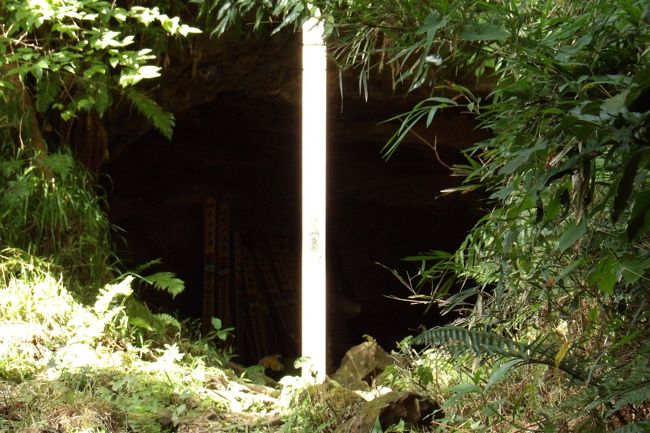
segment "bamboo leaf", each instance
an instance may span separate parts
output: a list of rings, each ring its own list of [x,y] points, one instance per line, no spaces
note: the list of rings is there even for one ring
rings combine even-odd
[[[567,249],[575,244],[579,238],[580,238],[586,233],[587,227],[587,222],[583,220],[580,224],[573,223],[569,224],[560,238],[558,243],[558,247],[559,252],[563,252]]]
[[[589,275],[589,282],[592,284],[596,284],[601,291],[605,293],[612,294],[614,290],[614,287],[622,272],[622,268],[618,260],[615,256],[610,255],[604,259],[600,260],[592,269]]]
[[[475,393],[480,393],[482,388],[477,385],[467,383],[463,383],[451,387],[449,390],[454,393],[458,395],[463,395]]]
[[[564,359],[570,348],[570,345],[568,341],[565,341],[561,346],[556,354],[554,360],[556,369],[557,368],[561,365],[561,364]]]
[[[460,33],[460,38],[467,41],[489,41],[493,40],[500,41],[505,41],[510,35],[509,33],[498,26],[487,23],[474,23],[463,28]]]
[[[510,369],[521,364],[523,362],[517,358],[512,360],[505,363],[500,366],[495,370],[493,372],[485,387],[485,391],[486,391],[501,380],[507,373]]]

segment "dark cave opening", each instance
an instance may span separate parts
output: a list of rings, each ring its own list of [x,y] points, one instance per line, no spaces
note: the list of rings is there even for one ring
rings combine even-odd
[[[141,293],[145,301],[157,310],[177,312],[181,317],[201,319],[205,278],[204,222],[206,196],[227,209],[228,265],[223,270],[217,262],[216,277],[229,281],[230,298],[217,308],[235,328],[234,347],[242,364],[253,364],[264,356],[278,353],[287,358],[298,357],[300,217],[300,120],[299,93],[290,98],[269,94],[262,96],[227,90],[214,95],[213,100],[178,112],[173,139],[169,141],[151,130],[103,166],[111,222],[124,230],[117,242],[126,267],[133,267],[159,257],[163,263],[151,269],[175,272],[186,284],[186,291],[175,299],[151,288]],[[382,160],[380,150],[397,125],[378,123],[407,110],[413,101],[385,94],[377,101],[366,103],[359,98],[346,98],[342,109],[338,90],[331,83],[328,118],[328,315],[331,365],[337,365],[346,350],[369,334],[388,350],[419,326],[446,323],[433,307],[426,315],[425,308],[389,299],[388,295],[403,297],[408,293],[387,268],[412,273],[418,265],[401,261],[403,257],[434,249],[454,251],[481,214],[477,194],[440,196],[440,190],[459,183],[437,159],[449,164],[461,161],[460,150],[481,138],[471,117],[451,110],[435,119],[430,129],[419,132],[437,143],[438,156],[415,136],[409,137],[389,161]]]

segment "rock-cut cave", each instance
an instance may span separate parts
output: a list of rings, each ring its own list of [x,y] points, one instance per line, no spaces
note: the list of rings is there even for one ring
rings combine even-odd
[[[236,326],[233,344],[239,363],[250,364],[267,355],[278,354],[290,359],[299,353],[300,177],[300,39],[289,34],[274,38],[251,38],[245,41],[204,41],[201,59],[182,57],[154,93],[177,118],[172,141],[151,130],[122,127],[123,119],[114,119],[109,127],[111,157],[102,167],[102,184],[108,195],[110,221],[123,230],[115,240],[126,264],[133,267],[159,257],[163,261],[153,269],[175,272],[186,283],[186,291],[174,299],[154,290],[142,292],[145,300],[155,310],[177,312],[182,317],[201,319],[204,288],[209,277],[217,292],[216,312],[227,326]],[[386,268],[413,272],[416,265],[403,262],[401,258],[432,249],[454,250],[480,215],[480,202],[475,194],[440,196],[440,190],[459,182],[439,160],[449,164],[461,161],[460,151],[480,137],[471,118],[460,112],[446,112],[420,133],[437,145],[437,154],[417,137],[411,135],[390,160],[382,159],[380,150],[398,124],[380,122],[407,110],[415,101],[393,93],[387,79],[370,82],[368,102],[359,96],[353,77],[343,77],[343,95],[339,92],[338,73],[332,66],[329,80],[328,111],[328,199],[327,230],[329,353],[330,363],[335,366],[348,348],[370,335],[388,350],[422,324],[430,325],[446,321],[435,312],[394,300],[388,296],[406,296],[406,290]],[[211,221],[215,232],[216,268],[206,269],[206,221]]]

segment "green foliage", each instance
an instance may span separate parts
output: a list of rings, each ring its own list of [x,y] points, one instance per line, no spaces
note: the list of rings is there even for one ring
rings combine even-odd
[[[417,122],[428,124],[441,108],[461,104],[475,114],[492,137],[468,150],[468,165],[456,166],[454,174],[467,178],[462,190],[481,188],[490,192],[493,210],[480,221],[454,255],[424,254],[416,258],[422,265],[417,289],[423,290],[431,283],[431,299],[440,303],[446,311],[461,311],[461,324],[492,331],[444,328],[428,331],[415,340],[457,349],[460,345],[481,358],[498,356],[556,366],[594,387],[586,390],[565,380],[574,412],[557,411],[577,426],[579,417],[588,416],[612,427],[618,422],[631,422],[620,410],[645,411],[643,386],[634,379],[638,374],[628,360],[648,351],[649,306],[646,294],[650,274],[648,202],[650,110],[646,95],[650,55],[650,28],[640,19],[643,2],[611,3],[594,1],[587,7],[574,3],[477,2],[457,4],[457,11],[448,11],[442,1],[434,4],[436,44],[454,49],[452,63],[474,71],[482,80],[488,72],[494,84],[488,99],[484,101],[459,85],[430,87],[441,96],[429,97],[400,118],[402,125],[385,150],[389,155]],[[400,80],[411,79],[423,61],[397,71]],[[634,393],[635,403],[614,403],[620,393]],[[499,335],[517,335],[533,343],[517,345]],[[421,33],[401,26],[398,31],[404,41]],[[425,75],[433,83],[446,72],[443,66]],[[382,54],[374,43],[364,54],[363,61]],[[399,53],[418,46],[397,46],[399,38],[390,37]],[[466,281],[460,291],[449,293],[454,281]],[[424,76],[415,74],[411,87],[417,87]],[[420,58],[432,54],[428,48],[420,52]]]
[[[85,296],[88,285],[105,283],[112,279],[111,272],[114,261],[110,236],[111,227],[101,207],[101,202],[91,190],[86,173],[67,152],[53,153],[42,159],[42,164],[50,170],[52,178],[47,180],[33,164],[33,160],[25,150],[16,152],[6,147],[1,147],[0,179],[0,246],[18,248],[40,257],[50,260],[65,271],[66,282],[80,295]]]
[[[234,328],[230,327],[226,328],[223,328],[221,319],[214,317],[211,319],[211,323],[214,329],[213,333],[216,338],[221,341],[225,341],[234,329]]]
[[[111,228],[95,190],[95,181],[72,156],[69,140],[76,119],[87,113],[99,118],[110,113],[119,100],[129,103],[169,139],[174,125],[174,117],[159,107],[143,85],[161,75],[169,37],[184,37],[200,31],[183,23],[171,11],[191,16],[186,6],[176,2],[143,3],[84,0],[67,2],[47,1],[6,1],[0,3],[0,238],[0,431],[123,432],[155,432],[176,431],[182,423],[189,424],[202,415],[201,411],[265,412],[272,398],[261,400],[224,368],[229,358],[208,339],[190,341],[185,334],[197,324],[183,324],[168,314],[154,314],[133,296],[131,284],[136,278],[176,297],[184,288],[184,283],[167,271],[143,276],[119,271],[110,240]],[[209,339],[226,338],[231,330],[218,328]]]
[[[52,115],[56,112],[63,121],[75,118],[79,112],[93,110],[102,115],[111,107],[116,96],[126,95],[141,112],[168,138],[171,134],[173,117],[164,111],[150,98],[132,88],[135,84],[160,76],[161,66],[155,62],[166,46],[164,42],[167,36],[186,36],[199,30],[182,23],[178,17],[172,17],[161,11],[159,7],[148,7],[137,5],[122,7],[110,2],[81,0],[70,4],[59,2],[7,1],[0,6],[0,25],[3,30],[0,40],[0,57],[4,66],[0,72],[0,86],[3,90],[0,102],[4,128],[13,128],[27,142],[37,132],[23,125],[25,111],[28,116],[34,116],[36,112],[46,114],[51,127],[58,121]],[[24,96],[25,90],[33,95],[33,106]],[[147,41],[147,46],[141,46],[142,41]]]
[[[172,134],[175,121],[173,115],[170,113],[166,112],[152,100],[144,95],[144,94],[133,89],[126,89],[125,92],[126,96],[132,101],[135,106],[166,138],[171,139]]]
[[[256,30],[262,25],[273,27],[272,35],[287,27],[298,28],[305,20],[309,16],[310,8],[309,4],[302,1],[290,0],[277,1],[265,0],[238,0],[234,1],[214,0],[191,0],[199,6],[199,13],[205,28],[211,29],[210,36],[220,36],[227,32],[244,26],[251,27]],[[242,31],[248,31],[245,27]]]
[[[199,410],[232,410],[231,405],[242,410],[261,410],[250,391],[231,397],[232,393],[243,386],[222,368],[227,359],[211,345],[182,338],[176,322],[169,317],[153,315],[161,323],[168,322],[170,332],[144,333],[140,327],[133,324],[129,308],[134,277],[128,276],[112,284],[104,285],[90,307],[78,302],[55,271],[57,267],[19,250],[7,248],[0,253],[0,391],[4,416],[0,418],[0,431],[21,431],[25,429],[55,429],[68,433],[87,431],[125,432],[130,431],[157,433],[176,430],[181,422],[188,422],[200,415]]]
[[[201,31],[181,22],[180,18],[169,14],[168,10],[185,10],[172,4],[149,6],[135,4],[119,5],[113,2],[81,0],[70,3],[54,1],[8,1],[0,4],[0,91],[0,247],[18,248],[43,258],[60,267],[66,284],[86,301],[93,298],[95,289],[113,280],[118,273],[110,239],[112,229],[104,213],[106,205],[97,197],[95,181],[73,158],[69,141],[75,118],[90,111],[101,118],[120,100],[127,100],[166,137],[171,138],[174,121],[173,115],[162,109],[139,84],[159,77],[170,37],[184,37]],[[158,273],[145,281],[175,296],[183,290],[183,283],[170,274]],[[94,143],[76,143],[77,147]]]
[[[285,420],[284,432],[333,432],[344,421],[360,411],[364,400],[352,391],[334,382],[326,382],[322,384],[313,384],[294,390],[289,403],[289,410]]]
[[[168,293],[173,297],[177,296],[184,291],[185,287],[183,281],[178,278],[171,272],[159,272],[140,278],[145,282],[151,285],[158,290],[162,290]]]
[[[495,381],[510,368],[516,365],[531,364],[541,364],[556,367],[569,374],[576,379],[585,382],[589,376],[589,364],[587,360],[576,356],[566,356],[570,346],[564,346],[561,341],[551,341],[544,337],[532,343],[524,342],[517,342],[490,332],[470,330],[464,328],[447,326],[427,330],[412,340],[413,345],[441,346],[450,351],[453,356],[466,353],[470,351],[485,360],[503,358],[508,359],[515,364],[508,364],[506,369],[496,371],[493,381]],[[591,376],[590,381],[596,382],[597,378]]]
[[[556,431],[634,430],[645,428],[634,420],[647,417],[647,379],[640,382],[650,349],[648,284],[650,277],[650,31],[647,1],[456,1],[314,1],[327,27],[329,53],[342,69],[358,74],[360,92],[367,94],[369,76],[389,71],[396,89],[428,93],[411,111],[393,119],[401,124],[383,151],[390,157],[415,125],[428,126],[441,111],[462,110],[475,114],[489,138],[466,151],[467,163],[454,167],[453,175],[465,178],[458,191],[479,189],[489,194],[489,210],[454,254],[434,251],[410,259],[422,263],[412,299],[440,303],[443,311],[459,313],[458,327],[427,331],[419,340],[449,348],[465,347],[468,351],[457,359],[458,366],[478,373],[477,360],[494,363],[489,390],[495,398],[488,400],[484,391],[470,392],[481,417],[450,420],[455,427],[496,432],[510,422],[511,428]],[[535,402],[522,410],[521,394],[508,379],[527,369],[536,369],[532,377],[520,377]],[[243,16],[253,16],[249,1],[214,2],[218,5],[249,5]],[[300,1],[279,2],[285,12]],[[260,2],[256,14],[268,14],[268,6]],[[554,374],[556,366],[570,375]],[[572,368],[582,359],[585,369]],[[471,382],[474,391],[482,380]]]

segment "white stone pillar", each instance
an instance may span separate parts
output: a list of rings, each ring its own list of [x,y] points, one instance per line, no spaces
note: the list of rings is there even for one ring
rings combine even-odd
[[[303,368],[303,377],[314,377],[318,381],[324,380],[326,368],[326,94],[326,50],[323,38],[323,24],[313,17],[302,26],[303,47],[302,54],[303,70],[302,93],[302,275],[301,279],[302,305],[302,356],[311,360]]]

